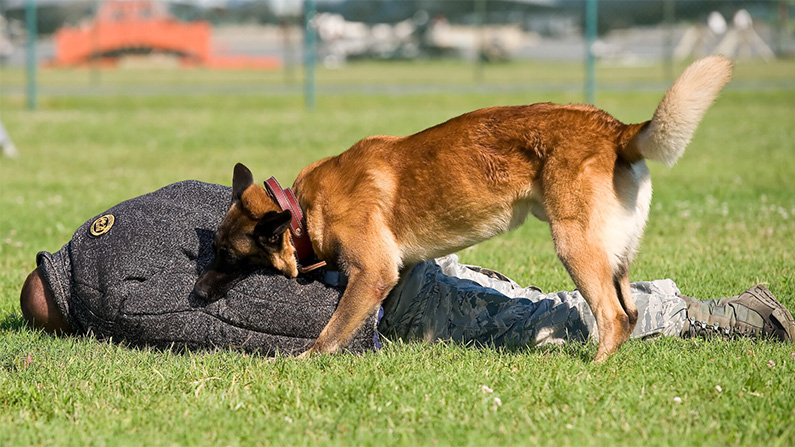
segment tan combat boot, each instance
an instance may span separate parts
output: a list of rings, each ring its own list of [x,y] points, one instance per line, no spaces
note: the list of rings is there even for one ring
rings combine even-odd
[[[773,295],[768,289],[761,285],[757,285],[734,297],[703,301],[684,296],[680,296],[687,302],[687,321],[681,335],[686,338],[697,336],[708,337],[717,336],[725,338],[742,337],[767,338],[780,341],[792,343],[795,338],[795,322],[792,315]]]

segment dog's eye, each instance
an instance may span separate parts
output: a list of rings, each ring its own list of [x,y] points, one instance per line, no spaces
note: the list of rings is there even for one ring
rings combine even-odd
[[[279,236],[277,235],[273,235],[269,237],[268,240],[269,243],[274,244],[278,242],[279,238]]]
[[[217,256],[222,259],[229,263],[234,262],[238,259],[237,258],[236,254],[232,251],[224,247],[223,247],[218,251]]]

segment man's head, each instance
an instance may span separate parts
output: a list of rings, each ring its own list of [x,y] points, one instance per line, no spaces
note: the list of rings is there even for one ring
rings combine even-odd
[[[215,257],[211,265],[197,280],[194,291],[199,298],[206,300],[218,299],[241,279],[258,268],[273,267],[289,277],[297,277],[298,269],[295,253],[288,230],[292,216],[290,211],[281,211],[260,185],[255,185],[250,170],[239,162],[234,168],[232,203],[225,217],[219,226],[213,245]]]

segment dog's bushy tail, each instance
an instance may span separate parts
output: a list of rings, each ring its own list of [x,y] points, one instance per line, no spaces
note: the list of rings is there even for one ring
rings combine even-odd
[[[691,139],[700,121],[721,90],[731,80],[732,70],[732,62],[725,57],[716,55],[699,59],[686,68],[664,95],[651,120],[641,125],[628,126],[627,130],[634,134],[627,144],[622,149],[622,155],[629,159],[645,158],[661,162],[671,167],[680,158]]]

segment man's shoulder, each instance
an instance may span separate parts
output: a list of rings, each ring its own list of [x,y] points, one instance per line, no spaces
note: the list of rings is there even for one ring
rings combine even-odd
[[[232,193],[230,187],[215,184],[202,182],[197,180],[183,180],[163,187],[144,196],[167,196],[172,197],[177,196],[207,198],[220,198],[228,200],[228,196]]]
[[[215,216],[222,217],[231,200],[231,187],[191,180],[185,180],[168,185],[150,193],[127,200],[118,204],[112,211],[135,209],[141,210],[146,209],[156,213],[177,214],[184,212],[193,213],[199,211]]]

